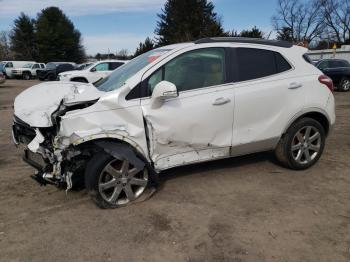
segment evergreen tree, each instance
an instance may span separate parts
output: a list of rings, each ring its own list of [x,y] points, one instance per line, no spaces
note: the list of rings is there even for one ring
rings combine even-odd
[[[263,38],[263,32],[255,26],[250,30],[244,30],[240,33],[240,37],[257,38]]]
[[[35,21],[28,16],[23,13],[21,13],[19,17],[14,20],[14,25],[12,30],[10,34],[10,41],[11,49],[14,54],[14,58],[18,60],[35,60],[37,57],[37,52],[35,37],[35,31],[34,29]]]
[[[73,24],[65,14],[57,7],[49,7],[43,10],[38,15],[36,25],[36,35],[38,50],[39,60],[43,62],[56,61],[68,61],[80,63],[84,60],[85,56],[84,48],[81,43],[81,35],[79,31],[75,29]]]
[[[153,40],[148,37],[147,37],[145,41],[140,43],[139,42],[139,47],[137,48],[135,53],[134,56],[135,57],[144,53],[151,50],[155,47]]]
[[[161,14],[158,14],[159,19],[155,33],[158,35],[157,40],[159,46],[175,43],[195,40],[200,38],[220,36],[224,35],[224,31],[222,27],[220,19],[214,11],[214,7],[213,3],[207,0],[167,0]]]

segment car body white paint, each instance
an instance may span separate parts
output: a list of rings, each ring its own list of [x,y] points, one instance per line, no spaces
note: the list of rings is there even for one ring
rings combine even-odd
[[[95,63],[81,70],[79,70],[67,71],[59,74],[58,77],[60,81],[71,81],[75,79],[81,78],[86,80],[90,83],[93,83],[101,79],[106,77],[111,74],[113,70],[99,71],[92,71],[92,69],[99,65],[99,64],[111,62],[125,63],[129,62],[126,60],[103,60]]]
[[[23,73],[30,73],[31,76],[36,77],[37,75],[37,70],[45,69],[45,64],[43,63],[27,63],[32,65],[30,66],[32,67],[16,67],[11,70],[12,77],[22,77],[23,75]]]
[[[187,43],[162,48],[169,50],[127,80],[121,88],[108,92],[100,92],[91,85],[66,83],[45,83],[28,89],[15,99],[15,115],[33,127],[46,127],[51,125],[50,115],[59,107],[60,102],[69,103],[99,99],[96,103],[86,108],[68,112],[61,117],[60,129],[55,140],[55,147],[63,150],[70,145],[78,145],[87,141],[103,138],[112,138],[125,141],[131,145],[149,161],[153,161],[156,172],[172,167],[255,152],[273,149],[281,136],[296,117],[308,112],[322,112],[327,118],[332,126],[335,121],[333,94],[318,81],[318,76],[323,75],[320,71],[303,60],[302,55],[307,50],[299,47],[285,48],[255,44],[231,43],[215,43],[201,44]],[[168,99],[158,108],[152,108],[151,97],[138,99],[126,100],[126,95],[136,86],[163,65],[177,56],[188,51],[207,47],[248,47],[268,49],[281,53],[294,67],[290,70],[277,75],[249,81],[233,83],[180,92],[179,97]],[[222,98],[228,99],[221,107],[214,104]],[[289,88],[296,83],[302,84],[302,88]],[[149,138],[149,147],[147,143],[146,128]],[[28,102],[32,98],[30,107]]]
[[[4,61],[0,62],[4,65],[4,70],[6,74],[9,78],[11,78],[13,77],[12,72],[13,69],[16,68],[20,68],[29,63],[35,63],[35,61]]]

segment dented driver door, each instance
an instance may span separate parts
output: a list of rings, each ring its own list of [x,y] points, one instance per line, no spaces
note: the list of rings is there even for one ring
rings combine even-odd
[[[155,165],[156,170],[162,170],[176,166],[225,157],[229,156],[232,138],[234,99],[234,86],[226,81],[225,48],[205,48],[187,52],[176,57],[160,68],[146,79],[147,86],[151,92],[159,81],[165,80],[176,85],[178,92],[178,97],[167,99],[158,107],[152,107],[152,98],[145,98],[140,101],[146,125],[149,142],[150,156]]]

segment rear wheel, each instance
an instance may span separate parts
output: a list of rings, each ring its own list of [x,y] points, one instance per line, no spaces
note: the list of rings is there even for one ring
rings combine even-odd
[[[275,151],[275,155],[280,162],[286,166],[292,169],[301,170],[306,169],[314,165],[319,159],[322,155],[325,143],[325,133],[324,129],[321,124],[317,121],[313,119],[309,118],[303,118],[293,123],[290,127],[285,134],[281,139]]]
[[[117,159],[103,151],[96,154],[89,162],[86,169],[85,178],[85,185],[91,197],[98,206],[102,208],[115,208],[127,205],[139,199],[145,191],[149,183],[149,178],[148,171],[146,167],[142,170],[138,170],[130,163],[128,159],[122,160]]]
[[[346,77],[344,77],[340,82],[339,89],[340,91],[347,92],[350,90],[350,79]]]

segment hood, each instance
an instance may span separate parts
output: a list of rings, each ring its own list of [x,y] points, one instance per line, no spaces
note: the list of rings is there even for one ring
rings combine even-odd
[[[82,74],[80,73],[86,70],[72,70],[70,71],[66,71],[58,74],[61,75],[71,75],[80,74],[78,73]]]
[[[63,101],[63,105],[72,105],[94,100],[99,99],[104,92],[98,90],[91,84],[64,82],[50,82],[48,83],[44,83],[33,86],[20,93],[15,99],[14,104],[14,114],[23,121],[34,127],[48,127],[52,126],[51,116],[53,112],[55,112]]]
[[[29,70],[30,72],[31,68],[25,68],[21,67],[19,68],[13,68],[12,71],[22,71]]]

